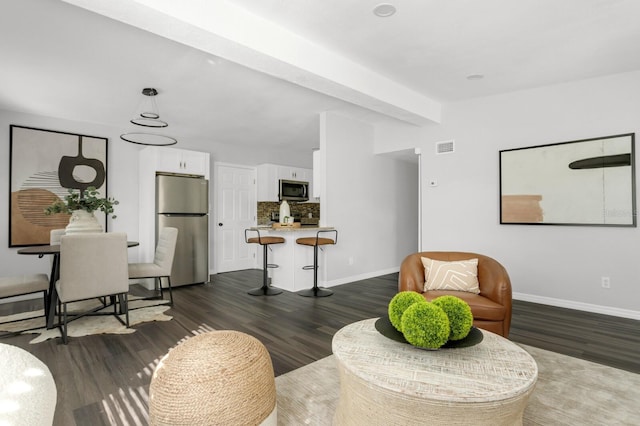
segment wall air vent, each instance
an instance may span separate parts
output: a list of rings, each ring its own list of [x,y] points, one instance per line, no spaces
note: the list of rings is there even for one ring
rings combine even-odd
[[[447,141],[437,142],[435,146],[436,148],[436,155],[453,153],[454,151],[454,140],[449,140],[451,141]]]

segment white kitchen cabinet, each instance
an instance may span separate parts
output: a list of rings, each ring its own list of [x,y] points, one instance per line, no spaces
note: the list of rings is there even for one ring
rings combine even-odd
[[[180,149],[168,148],[161,148],[151,147],[157,149],[156,158],[156,171],[204,176],[209,174],[209,154],[201,152]]]
[[[257,166],[257,201],[265,201],[278,202],[279,179],[304,181],[309,183],[309,192],[311,195],[313,173],[311,169],[302,168],[265,163]]]
[[[278,166],[278,173],[279,179],[293,180],[304,181],[308,182],[312,178],[311,173],[311,169],[300,168],[287,166]]]
[[[299,169],[297,175],[302,177],[299,180],[305,181],[309,183],[308,192],[309,199],[308,202],[317,202],[319,201],[314,194],[314,188],[313,169]]]
[[[257,201],[270,202],[278,202],[278,187],[279,183],[278,166],[274,164],[262,164],[257,167]]]
[[[323,169],[322,164],[322,154],[320,150],[315,150],[313,153],[313,168],[312,173],[314,184],[310,191],[310,192],[316,201],[321,197],[322,181],[323,181],[322,176]]]

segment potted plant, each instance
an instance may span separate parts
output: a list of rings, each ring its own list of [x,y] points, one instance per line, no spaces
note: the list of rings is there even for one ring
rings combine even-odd
[[[450,295],[445,295],[435,298],[432,302],[428,302],[420,293],[409,291],[403,291],[396,294],[391,300],[388,306],[388,318],[392,326],[403,335],[405,341],[414,346],[426,349],[437,349],[448,343],[465,339],[469,334],[473,326],[473,315],[467,302],[458,297]]]
[[[414,346],[420,347],[426,349],[437,349],[444,345],[448,340],[450,333],[450,321],[445,311],[436,305],[425,301],[422,303],[414,303],[406,309],[401,319],[402,332],[407,342]]]
[[[69,188],[69,194],[64,197],[64,201],[59,199],[49,206],[44,211],[46,215],[59,214],[57,213],[71,214],[70,223],[66,231],[67,233],[78,232],[102,232],[102,228],[94,216],[95,211],[101,211],[115,219],[114,206],[120,204],[116,199],[109,197],[100,197],[96,187],[90,186],[83,192]]]
[[[404,313],[409,307],[415,303],[424,303],[426,301],[422,295],[416,292],[408,291],[404,291],[396,294],[389,303],[388,308],[388,315],[391,323],[398,331],[402,332],[401,320]]]
[[[444,295],[434,299],[432,303],[440,308],[446,313],[450,323],[450,331],[449,340],[456,341],[465,338],[469,333],[473,325],[473,315],[470,307],[467,302],[457,297],[450,295]]]
[[[81,192],[71,189],[68,190],[69,194],[64,197],[64,201],[59,199],[45,209],[45,214],[50,215],[58,213],[63,213],[70,214],[76,210],[83,210],[89,213],[99,210],[107,214],[112,214],[112,218],[117,218],[114,214],[114,206],[120,203],[113,198],[99,198],[97,189],[92,186],[87,188],[81,196]]]

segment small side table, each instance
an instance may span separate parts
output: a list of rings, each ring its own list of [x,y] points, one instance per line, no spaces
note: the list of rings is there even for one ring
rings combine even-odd
[[[483,341],[476,346],[432,351],[420,349],[386,338],[375,329],[375,318],[349,324],[334,335],[332,346],[340,374],[340,398],[334,419],[335,425],[461,425],[521,425],[524,410],[537,380],[538,369],[535,360],[519,346],[496,334],[483,330]]]

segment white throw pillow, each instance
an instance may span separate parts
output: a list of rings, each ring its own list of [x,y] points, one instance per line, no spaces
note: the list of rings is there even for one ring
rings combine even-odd
[[[477,271],[478,259],[476,258],[466,260],[454,261],[439,261],[423,257],[421,258],[425,271],[425,278],[424,291],[433,290],[441,290],[462,291],[480,294],[479,283],[477,277]]]

